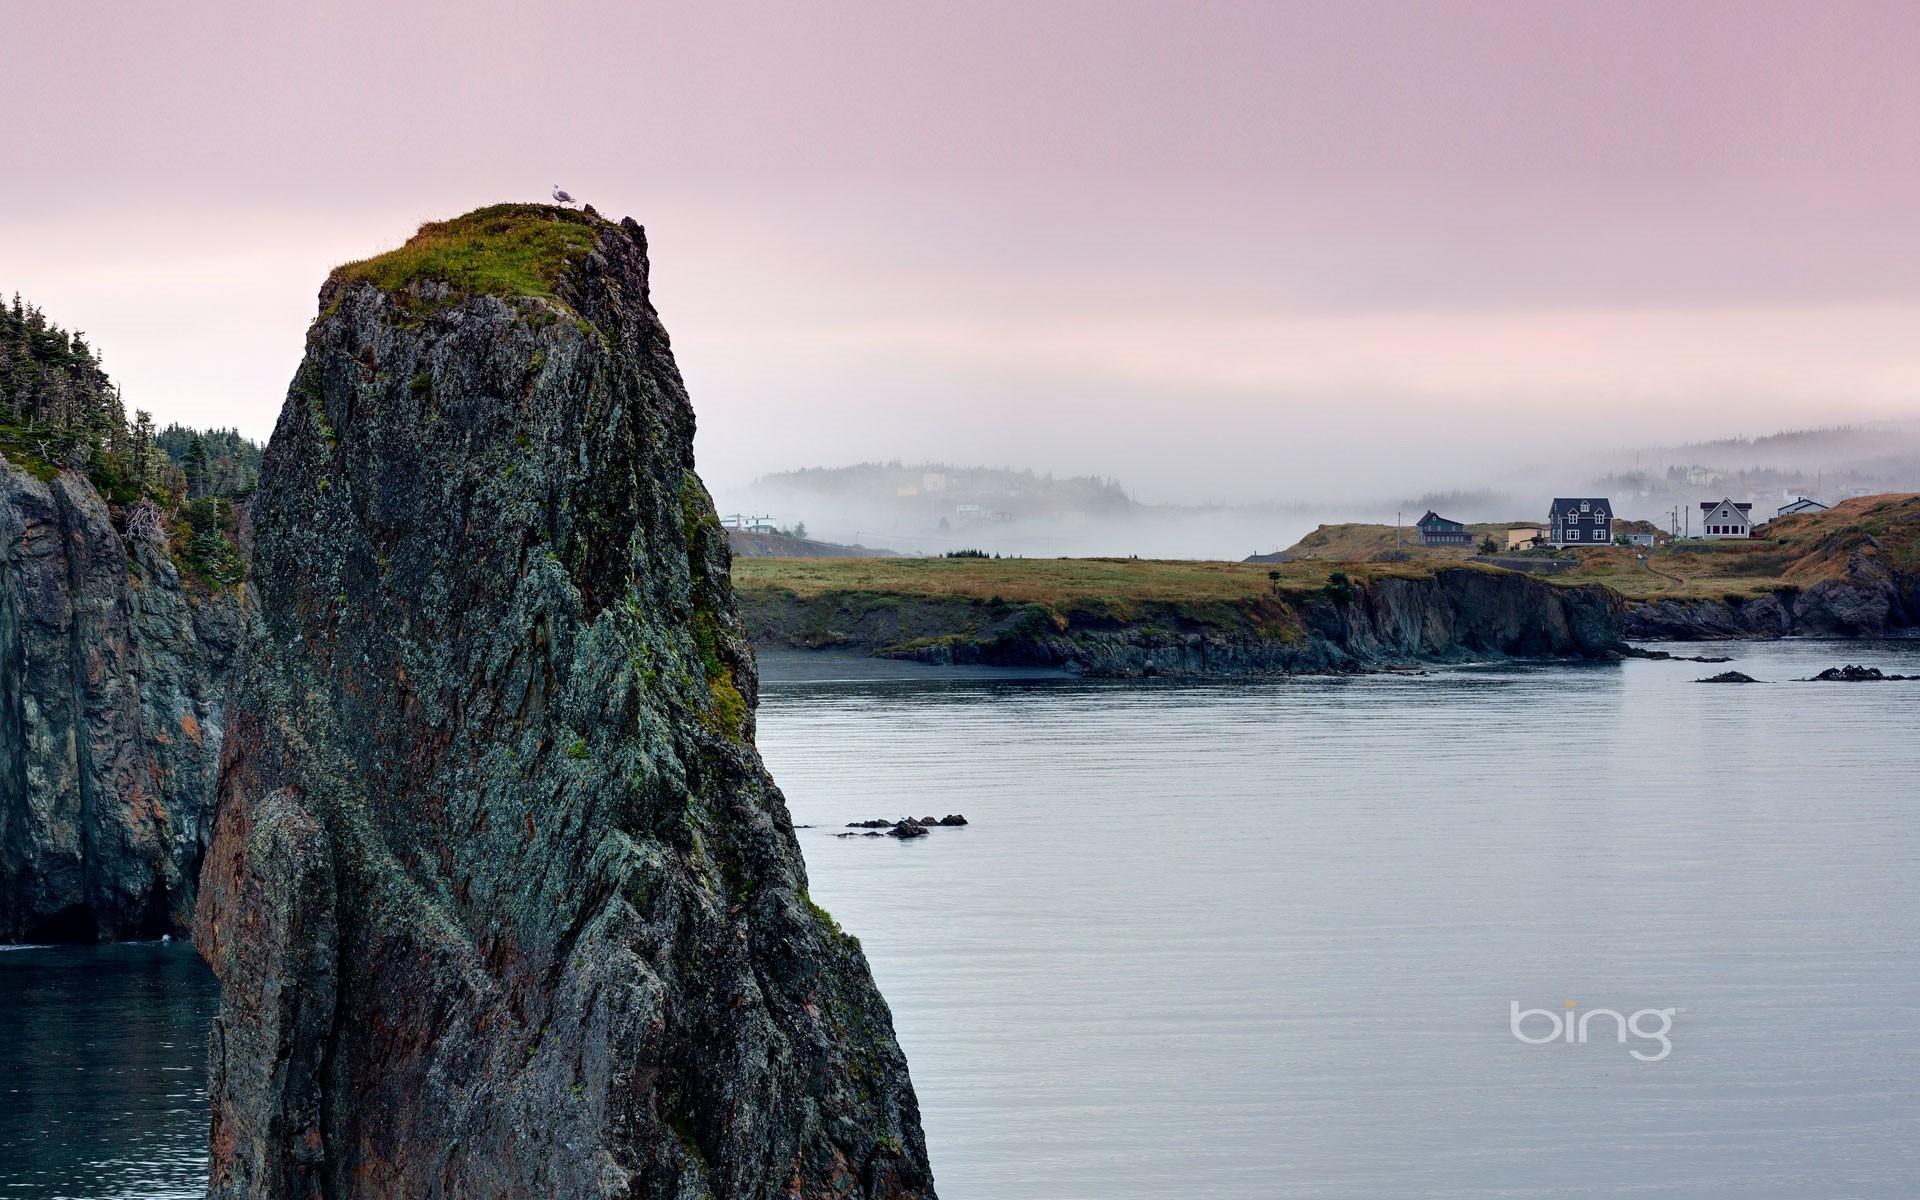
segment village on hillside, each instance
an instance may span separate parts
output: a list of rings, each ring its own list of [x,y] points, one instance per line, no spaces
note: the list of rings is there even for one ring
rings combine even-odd
[[[1827,511],[1832,506],[1804,495],[1784,499],[1767,519],[1755,515],[1756,503],[1726,497],[1699,500],[1696,509],[1676,507],[1667,514],[1667,524],[1619,518],[1609,497],[1553,497],[1544,522],[1468,522],[1452,519],[1430,508],[1414,522],[1391,526],[1363,524],[1322,525],[1288,550],[1248,556],[1247,562],[1284,562],[1315,558],[1345,561],[1393,561],[1396,556],[1415,557],[1412,551],[1456,551],[1462,556],[1528,571],[1550,571],[1557,561],[1573,565],[1560,551],[1612,546],[1647,549],[1685,544],[1754,539],[1769,519]]]

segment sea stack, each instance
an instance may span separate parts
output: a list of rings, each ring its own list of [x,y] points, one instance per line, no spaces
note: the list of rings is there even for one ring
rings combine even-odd
[[[212,845],[204,864],[195,938],[224,986],[212,1047],[212,1198],[933,1197],[923,1135],[904,1060],[858,944],[811,901],[789,814],[753,745],[757,675],[731,591],[727,539],[692,465],[693,413],[649,294],[646,243],[639,225],[549,206],[502,205],[425,227],[402,248],[333,273],[267,454],[253,513],[253,605],[229,708]]]

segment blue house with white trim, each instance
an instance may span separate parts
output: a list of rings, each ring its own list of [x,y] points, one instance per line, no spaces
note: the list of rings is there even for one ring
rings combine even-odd
[[[1611,504],[1607,498],[1557,498],[1552,501],[1548,524],[1548,542],[1555,547],[1609,544],[1613,541]]]

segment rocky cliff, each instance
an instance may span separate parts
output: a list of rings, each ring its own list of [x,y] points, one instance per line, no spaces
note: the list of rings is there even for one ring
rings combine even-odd
[[[95,486],[76,471],[32,473],[0,458],[0,941],[115,940],[184,932],[191,923],[196,875],[209,827],[222,728],[225,686],[240,626],[237,596],[188,585],[161,543],[118,533]]]
[[[1597,585],[1559,586],[1511,572],[1456,566],[1421,576],[1384,576],[1307,591],[1282,591],[1231,601],[1144,600],[1120,604],[1058,604],[880,593],[856,587],[803,596],[777,588],[758,588],[742,596],[748,627],[757,644],[811,649],[834,648],[930,662],[1055,667],[1097,676],[1272,674],[1353,671],[1414,664],[1501,658],[1600,658],[1616,656],[1622,647],[1623,602],[1617,594]]]
[[[907,1069],[858,944],[812,903],[788,812],[753,747],[757,674],[730,588],[727,542],[692,465],[693,413],[648,294],[647,249],[639,226],[545,206],[503,206],[425,228],[401,250],[334,273],[268,452],[253,515],[255,612],[233,694],[214,838],[204,869],[196,939],[224,985],[212,1050],[212,1197],[931,1197],[932,1182]]]
[[[1718,598],[1656,599],[1635,604],[1627,611],[1625,629],[1630,637],[1643,639],[1700,640],[1729,638],[1826,637],[1875,637],[1897,635],[1920,625],[1920,575],[1900,568],[1874,536],[1856,532],[1835,540],[1826,557],[1836,569],[1832,577],[1787,584],[1758,597],[1733,594]]]

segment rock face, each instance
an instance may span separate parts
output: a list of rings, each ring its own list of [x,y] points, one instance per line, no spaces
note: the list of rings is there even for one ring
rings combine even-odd
[[[692,412],[648,293],[647,252],[640,227],[561,209],[504,205],[423,230],[405,249],[334,273],[268,452],[253,513],[256,606],[235,691],[195,934],[224,987],[212,1048],[212,1197],[932,1197],[931,1175],[907,1069],[858,944],[811,902],[788,811],[753,747],[757,674],[731,595],[727,541],[691,463]]]
[[[770,590],[751,595],[745,606],[748,625],[757,643],[810,649],[835,648],[931,662],[1050,667],[1096,676],[1217,676],[1354,671],[1409,664],[1504,658],[1606,658],[1620,655],[1623,602],[1615,592],[1596,585],[1561,587],[1515,573],[1456,566],[1423,578],[1389,576],[1305,597],[1280,594],[1226,607],[1158,602],[1135,603],[1124,620],[1103,612],[1059,611],[1040,605],[874,596],[866,593],[828,594],[803,600]]]
[[[1790,586],[1758,597],[1651,601],[1633,606],[1626,615],[1626,633],[1633,638],[1676,640],[1713,640],[1729,638],[1824,637],[1880,637],[1920,625],[1920,576],[1891,567],[1875,539],[1862,538],[1863,545],[1844,548],[1844,570],[1839,578],[1820,579],[1807,586]]]
[[[142,541],[124,543],[95,487],[81,474],[66,470],[44,481],[0,459],[0,941],[95,941],[184,933],[191,925],[197,869],[207,840],[223,722],[224,692],[240,628],[238,599],[230,593],[208,595],[185,584],[163,547]]]

